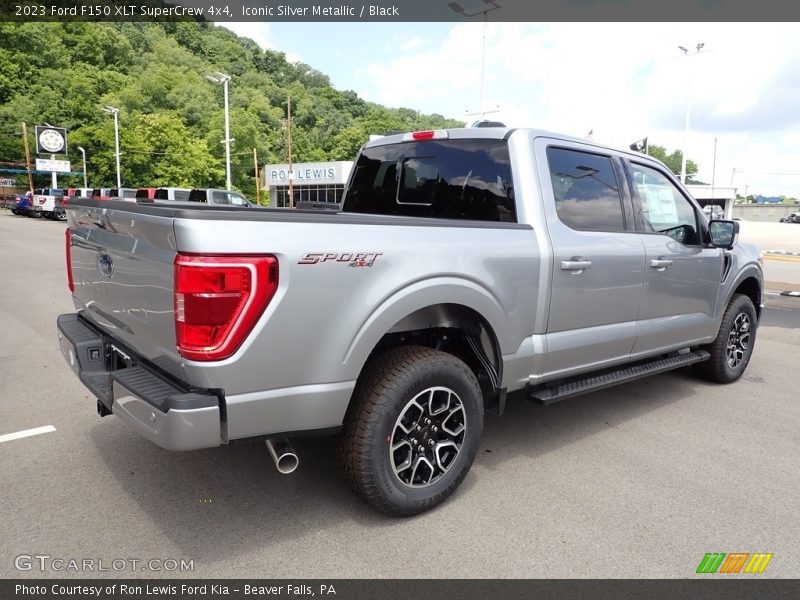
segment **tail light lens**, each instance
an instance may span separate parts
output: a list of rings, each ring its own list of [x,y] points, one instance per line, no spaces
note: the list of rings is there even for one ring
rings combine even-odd
[[[71,229],[66,227],[65,232],[65,248],[66,266],[68,287],[70,292],[74,292],[75,288],[73,278],[71,262]]]
[[[178,254],[174,263],[174,307],[177,345],[179,353],[185,358],[200,361],[221,360],[234,354],[249,334],[275,294],[278,284],[278,260],[273,256],[203,256]]]

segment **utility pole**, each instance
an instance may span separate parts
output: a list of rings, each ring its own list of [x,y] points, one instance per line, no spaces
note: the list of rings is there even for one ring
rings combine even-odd
[[[686,178],[686,169],[688,149],[689,130],[690,122],[691,98],[691,91],[693,75],[691,63],[688,68],[685,112],[684,127],[684,136],[682,152],[682,160],[680,178],[682,184],[685,184]],[[704,44],[703,42],[696,44],[696,54],[700,54]],[[683,56],[689,56],[689,50],[683,46],[678,47],[683,52]]]
[[[22,130],[26,160],[26,165],[28,177],[30,194],[33,194],[34,187],[33,184],[33,178],[31,168],[31,163],[29,147],[26,122],[22,122]]]
[[[482,14],[483,18],[482,47],[481,59],[478,115],[479,113],[482,121],[488,112],[497,112],[495,111],[484,111],[484,104],[485,73],[486,55],[486,43],[488,23],[488,13],[502,8],[495,0],[482,0],[488,6],[483,10],[468,12],[457,2],[452,2],[448,3],[448,7],[455,12],[465,17],[470,18]]]
[[[82,155],[83,169],[83,176],[84,188],[88,188],[87,170],[86,159],[86,153],[85,149],[80,145],[78,148]]]
[[[119,109],[111,106],[105,106],[102,110],[107,113],[112,115],[114,120],[115,142],[116,175],[118,189],[121,188],[120,154],[119,121],[118,114],[119,116]]]
[[[228,85],[231,79],[229,75],[219,72],[214,75],[206,75],[205,78],[212,83],[223,86],[224,106],[225,139],[221,142],[225,144],[226,160],[226,188],[229,192],[232,186],[231,181],[230,152],[230,144],[235,140],[230,137],[230,117]]]
[[[260,198],[260,182],[257,153],[257,150],[254,146],[253,150],[254,164],[255,169],[254,174],[255,174],[256,192],[256,198],[257,204],[261,205]]]
[[[292,128],[291,105],[291,97],[287,95],[287,125],[288,147],[289,184],[289,207],[294,209],[293,184],[294,176],[293,172],[292,155]]]
[[[712,198],[714,195],[715,181],[716,167],[717,145],[717,136],[714,139],[714,147],[712,167],[712,185],[711,183],[712,191]]]

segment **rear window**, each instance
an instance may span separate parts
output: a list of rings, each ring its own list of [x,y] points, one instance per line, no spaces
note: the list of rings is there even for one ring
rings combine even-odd
[[[343,203],[343,212],[488,221],[516,222],[516,217],[510,163],[507,144],[504,140],[488,139],[462,139],[392,144],[364,149],[357,160]]]
[[[207,202],[207,194],[206,190],[202,189],[195,189],[190,192],[188,200],[192,202]]]

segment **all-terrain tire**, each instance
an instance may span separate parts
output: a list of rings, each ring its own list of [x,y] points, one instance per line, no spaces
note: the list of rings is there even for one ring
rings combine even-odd
[[[735,294],[726,309],[716,338],[712,343],[704,347],[711,355],[710,359],[695,365],[695,372],[707,380],[718,383],[730,383],[738,380],[744,372],[750,360],[756,339],[757,324],[757,314],[752,301],[748,296],[741,294]]]
[[[450,496],[465,478],[477,453],[483,428],[484,407],[477,379],[468,366],[454,355],[426,347],[409,345],[391,349],[371,359],[360,376],[338,440],[337,459],[345,481],[356,494],[378,510],[393,516],[410,516],[433,508]],[[449,434],[460,429],[463,420],[463,431],[454,437]],[[406,464],[416,465],[397,472]]]

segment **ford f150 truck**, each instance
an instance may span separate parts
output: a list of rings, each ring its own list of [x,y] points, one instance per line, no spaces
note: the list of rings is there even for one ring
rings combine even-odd
[[[33,209],[37,216],[49,219],[58,220],[66,220],[66,216],[60,201],[64,195],[64,189],[46,188],[39,190],[39,194],[34,196]]]
[[[507,393],[519,391],[544,404],[688,365],[713,382],[730,383],[742,376],[753,350],[761,306],[763,279],[758,248],[738,241],[737,221],[707,221],[699,205],[663,164],[647,156],[536,130],[484,128],[417,132],[384,137],[365,145],[356,160],[339,213],[77,200],[69,204],[66,243],[68,282],[77,312],[57,318],[61,352],[82,382],[97,396],[99,415],[115,414],[143,436],[168,449],[183,450],[213,447],[241,440],[264,440],[281,472],[297,467],[291,437],[337,433],[338,458],[345,480],[366,502],[391,515],[413,515],[443,502],[464,479],[478,451],[485,413],[503,414]]]

